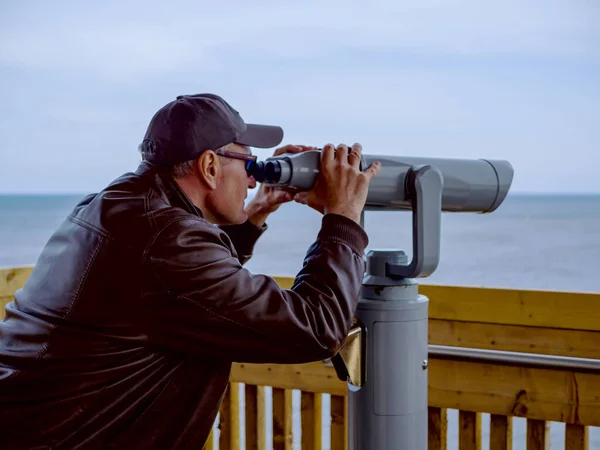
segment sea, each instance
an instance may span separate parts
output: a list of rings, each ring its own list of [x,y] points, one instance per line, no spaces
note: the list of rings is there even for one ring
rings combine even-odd
[[[504,203],[492,214],[460,213],[442,213],[440,262],[437,270],[421,283],[600,293],[600,195],[550,194],[529,194],[509,193]],[[75,195],[0,195],[0,267],[11,267],[34,264],[47,239],[76,203],[83,197],[84,193]],[[245,266],[252,272],[293,277],[301,268],[306,251],[317,235],[321,220],[320,214],[304,205],[290,203],[283,206],[268,219],[268,229],[257,243],[253,257]],[[370,211],[365,214],[364,228],[369,238],[368,251],[374,249],[401,249],[412,255],[412,220],[410,211]],[[513,450],[525,449],[526,424],[524,418],[513,421]],[[456,411],[449,411],[448,449],[458,449],[458,417]],[[564,448],[564,424],[551,423],[551,448]],[[600,449],[600,429],[593,427],[590,431],[590,449]],[[489,416],[483,415],[482,432],[484,448],[489,446]],[[328,427],[326,422],[324,436],[326,440]]]

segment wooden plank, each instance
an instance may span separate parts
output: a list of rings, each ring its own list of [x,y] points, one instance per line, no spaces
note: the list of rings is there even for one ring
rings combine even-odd
[[[301,449],[322,450],[322,394],[318,393],[301,392]]]
[[[517,367],[429,358],[429,406],[470,411],[478,411],[507,416],[514,416],[600,427],[600,374]],[[290,389],[297,388],[309,392],[329,392],[335,395],[347,395],[347,385],[339,380],[331,366],[319,362],[302,365],[233,365],[232,374],[233,381],[245,381],[251,384],[264,385]]]
[[[347,441],[347,396],[331,396],[331,421],[330,444],[330,450],[345,450],[348,444]]]
[[[272,430],[273,450],[285,450],[285,435],[284,433],[285,409],[284,390],[279,388],[272,388],[272,417],[273,421],[272,426]]]
[[[600,309],[596,307],[600,299],[600,293],[550,291],[546,290],[535,290],[436,285],[421,284],[418,291],[429,298],[429,317],[433,319],[455,320],[513,325],[537,326],[553,328],[600,331]],[[293,282],[292,277],[274,277],[283,288],[290,288]]]
[[[229,420],[231,437],[230,436],[231,446],[231,450],[240,450],[240,430],[241,432],[240,423],[240,383],[230,383],[229,390],[230,394],[229,398],[230,402],[230,406],[229,410],[230,416]]]
[[[588,427],[582,426],[580,425],[566,424],[565,435],[565,450],[588,450],[589,446],[589,436]]]
[[[315,428],[314,424],[315,420],[314,397],[313,393],[303,391],[301,394],[300,404],[301,416],[301,449],[308,449],[314,446],[315,434]]]
[[[218,446],[219,450],[231,450],[231,436],[232,432],[231,423],[231,404],[230,400],[231,394],[231,383],[227,389],[220,407],[218,428],[219,426],[219,435]]]
[[[8,303],[13,301],[14,297],[10,296],[12,297],[4,296],[6,297],[0,297],[0,320],[2,320],[5,316],[5,308]]]
[[[527,450],[550,450],[550,423],[541,420],[529,419],[527,421]]]
[[[314,423],[313,421],[314,429],[314,447],[313,445],[314,450],[322,450],[323,436],[323,403],[322,405],[323,395],[320,393],[313,394],[314,404]]]
[[[467,411],[459,411],[459,450],[481,450],[481,414],[477,412]]]
[[[284,405],[285,409],[284,420],[285,450],[293,450],[294,441],[293,430],[293,420],[294,416],[293,401],[293,389],[286,389],[284,392]]]
[[[596,308],[600,300],[600,293],[579,293],[527,290],[451,286],[419,285],[419,292],[429,298],[429,317],[433,319],[455,320],[513,325],[537,326],[553,328],[600,331],[600,308]]]
[[[272,392],[273,404],[273,450],[292,450],[293,446],[292,420],[293,418],[292,391],[278,388],[273,388]]]
[[[595,307],[600,300],[600,293],[558,292],[552,291],[433,285],[420,285],[420,292],[430,299],[429,317],[433,319],[455,320],[513,325],[538,326],[552,328],[600,331],[600,309]],[[17,288],[21,288],[31,273],[33,266],[0,269],[0,297],[12,296]],[[273,277],[282,288],[291,288],[294,280],[292,277]]]
[[[220,410],[219,429],[220,429],[219,444],[219,450],[240,450],[240,406],[239,383],[230,383],[225,394]]]
[[[258,450],[267,450],[271,446],[267,446],[266,427],[267,422],[266,401],[266,388],[263,386],[257,386],[257,399],[258,433]]]
[[[565,356],[600,359],[600,333],[595,331],[582,331],[537,327],[506,325],[434,319],[430,319],[428,324],[429,328],[429,344],[498,350]]]
[[[513,325],[538,326],[552,328],[600,331],[600,309],[595,307],[600,300],[600,293],[558,292],[550,291],[454,286],[420,285],[420,292],[430,299],[429,315],[431,319],[455,320]],[[0,297],[11,297],[17,289],[22,287],[31,273],[33,266],[0,269]],[[294,280],[292,277],[273,277],[282,288],[291,288]]]
[[[245,420],[244,424],[245,430],[245,446],[246,450],[267,450],[266,429],[266,404],[265,387],[245,384]]]
[[[446,409],[435,407],[428,407],[428,450],[447,450],[447,432],[448,428],[447,413]]]
[[[24,286],[25,282],[30,275],[33,269],[33,266],[21,266],[23,267],[5,268],[0,268],[0,297],[12,297],[16,291]]]
[[[528,368],[446,360],[429,358],[429,406],[470,411],[477,411],[507,416],[527,417],[535,419],[595,426],[600,426],[600,374],[576,373],[535,368]]]
[[[246,450],[258,450],[258,401],[257,386],[245,384],[245,419],[244,423],[245,433],[245,446]]]
[[[214,450],[214,427],[213,427],[206,441],[204,447],[203,445],[203,450]]]
[[[512,417],[510,417],[492,414],[490,417],[490,450],[512,450]]]
[[[336,395],[347,395],[347,384],[339,380],[332,365],[320,362],[303,364],[284,364],[280,365],[270,364],[242,364],[234,363],[231,371],[230,382],[242,382],[255,385],[269,386],[286,389],[296,389],[307,392],[313,392],[330,393]]]
[[[273,278],[282,289],[289,289],[293,286],[294,278],[292,277],[278,276],[274,276]]]

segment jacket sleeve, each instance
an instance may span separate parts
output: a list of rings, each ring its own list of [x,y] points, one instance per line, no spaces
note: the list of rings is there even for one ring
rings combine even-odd
[[[244,264],[250,260],[254,251],[254,247],[257,241],[267,228],[266,224],[260,227],[259,227],[248,221],[239,225],[234,225],[220,226],[220,229],[226,232],[236,250],[240,263]]]
[[[328,214],[323,217],[321,229],[316,240],[309,248],[302,267],[289,290],[281,289],[272,277],[251,273],[241,266],[228,237],[221,229],[188,219],[172,223],[164,229],[149,251],[147,262],[148,268],[162,288],[154,293],[146,293],[145,311],[150,340],[155,344],[180,353],[217,357],[237,362],[301,363],[326,359],[336,354],[347,335],[357,306],[364,270],[363,252],[368,242],[367,236],[360,226],[343,216]]]

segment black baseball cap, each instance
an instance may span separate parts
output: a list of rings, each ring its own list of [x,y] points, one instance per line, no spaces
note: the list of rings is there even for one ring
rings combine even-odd
[[[283,129],[277,126],[245,123],[240,114],[218,95],[210,94],[195,94],[191,95],[180,95],[157,111],[150,122],[144,138],[145,143],[150,145],[152,151],[145,159],[156,164],[166,166],[194,159],[207,149],[215,150],[231,143],[235,143],[260,148],[270,148],[279,145],[283,138]]]

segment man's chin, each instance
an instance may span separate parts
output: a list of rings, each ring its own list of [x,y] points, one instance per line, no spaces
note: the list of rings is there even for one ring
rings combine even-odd
[[[244,211],[236,217],[234,218],[223,218],[223,219],[219,225],[239,225],[245,223],[248,219],[248,214]]]
[[[237,224],[241,224],[245,223],[248,219],[248,215],[244,210],[243,212],[240,216],[240,217],[237,222]]]

